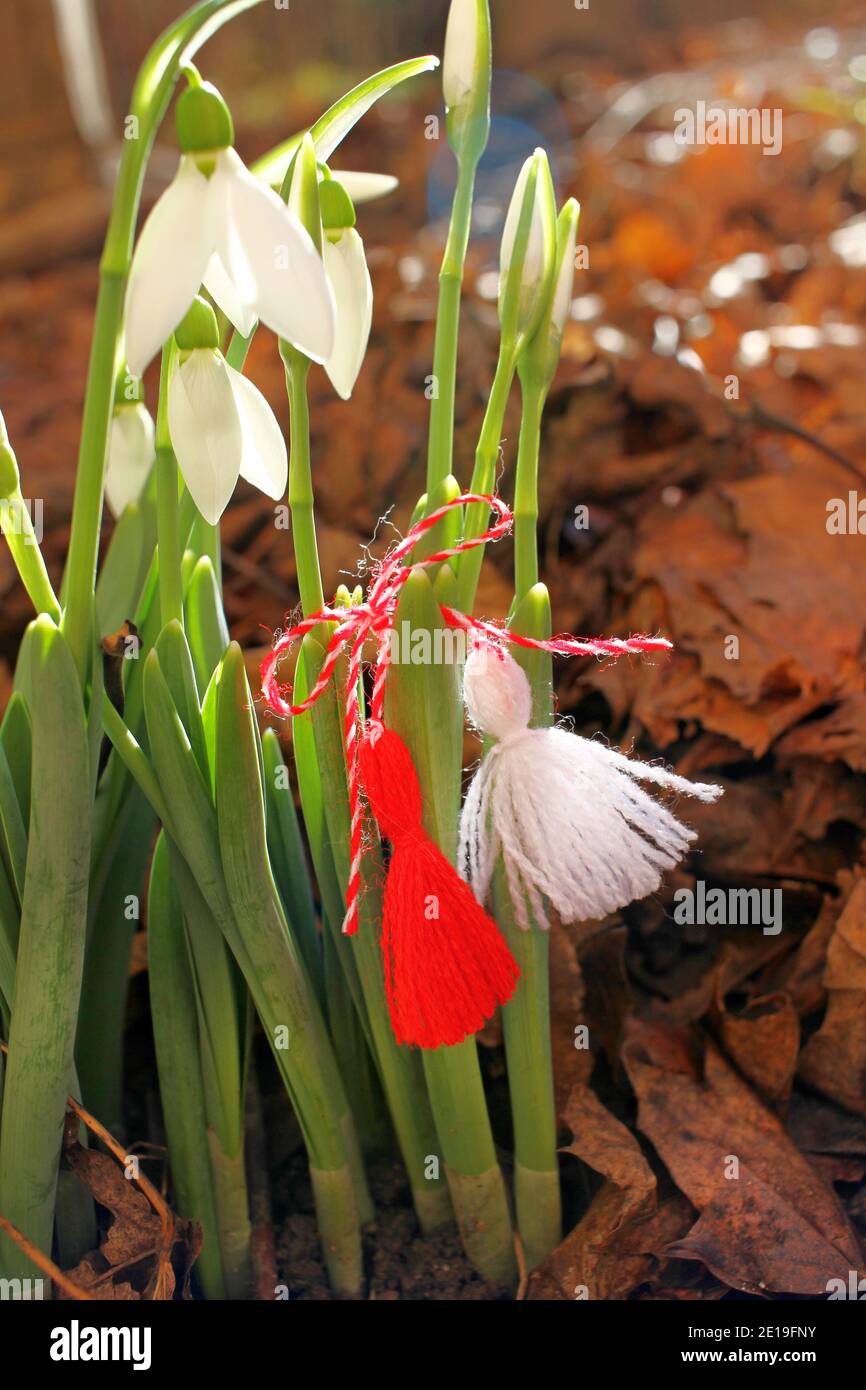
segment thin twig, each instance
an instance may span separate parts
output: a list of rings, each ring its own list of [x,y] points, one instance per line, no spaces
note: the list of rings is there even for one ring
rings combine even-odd
[[[158,1256],[158,1267],[152,1296],[155,1301],[161,1299],[168,1286],[165,1277],[165,1270],[171,1267],[170,1255],[176,1239],[176,1229],[174,1215],[158,1191],[140,1169],[137,1162],[132,1180],[147,1199],[155,1213],[160,1217],[162,1228],[162,1244]],[[68,1106],[93,1134],[99,1138],[123,1167],[127,1166],[128,1153],[101,1123],[70,1095],[67,1099]]]
[[[513,1238],[519,1276],[519,1282],[514,1301],[525,1301],[528,1284],[528,1273],[523,1246],[519,1233],[515,1230],[513,1234]]]
[[[4,1217],[0,1214],[0,1229],[19,1247],[29,1260],[39,1268],[70,1298],[77,1301],[91,1301],[91,1296],[77,1285],[47,1256],[34,1245]],[[5,1052],[5,1046],[0,1044]]]
[[[158,1191],[140,1169],[140,1165],[136,1162],[134,1175],[131,1179],[146,1198],[154,1211],[160,1218],[162,1230],[161,1248],[157,1252],[158,1264],[152,1297],[154,1301],[161,1300],[168,1288],[165,1271],[171,1268],[171,1252],[176,1239],[176,1229],[174,1215]],[[67,1095],[67,1107],[105,1146],[125,1170],[129,1154],[100,1122],[73,1097]],[[0,1051],[8,1055],[8,1044],[0,1042]],[[36,1264],[40,1263],[33,1257]]]

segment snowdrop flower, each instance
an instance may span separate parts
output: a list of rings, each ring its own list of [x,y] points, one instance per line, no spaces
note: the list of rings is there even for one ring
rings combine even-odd
[[[140,399],[120,400],[115,406],[110,428],[105,483],[105,498],[112,513],[116,519],[129,504],[139,500],[155,458],[155,430],[151,415]]]
[[[219,351],[217,323],[210,305],[199,297],[175,333],[181,360],[168,386],[168,422],[172,445],[187,488],[203,518],[213,526],[219,521],[240,476],[276,500],[285,493],[288,469],[287,452],[282,432],[265,398],[249,380],[231,367]]]
[[[131,268],[126,307],[126,351],[131,370],[140,375],[183,318],[202,283],[240,332],[247,336],[257,318],[315,361],[323,362],[333,351],[335,312],[331,290],[318,251],[306,230],[273,190],[249,172],[234,149],[232,119],[219,93],[209,83],[190,86],[177,101],[177,128],[182,154],[175,178],[151,211],[137,244]]]
[[[336,308],[336,331],[333,351],[323,365],[339,397],[345,400],[350,397],[362,365],[368,343],[372,320],[373,292],[362,240],[355,228],[355,211],[341,175],[335,179],[327,172],[319,186],[319,199],[324,233],[323,248],[324,267],[333,292]]]

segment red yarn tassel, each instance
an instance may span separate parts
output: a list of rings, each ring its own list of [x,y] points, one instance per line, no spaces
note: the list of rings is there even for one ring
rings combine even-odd
[[[392,854],[385,890],[382,938],[386,989],[396,1041],[428,1048],[457,1044],[478,1031],[498,1006],[511,999],[520,971],[496,924],[477,903],[474,894],[423,829],[420,788],[409,751],[396,733],[386,729],[364,737],[359,748],[360,772],[367,799],[384,836],[391,842]]]

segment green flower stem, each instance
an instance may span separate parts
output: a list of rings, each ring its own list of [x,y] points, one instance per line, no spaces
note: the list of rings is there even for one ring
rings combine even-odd
[[[459,161],[457,182],[444,255],[440,270],[434,351],[433,373],[436,391],[431,401],[428,444],[427,479],[428,494],[452,472],[452,463],[457,357],[462,284],[471,225],[474,190],[478,160],[467,156]]]
[[[175,357],[173,343],[168,343],[163,350],[161,366],[158,407],[155,434],[157,490],[157,522],[159,565],[159,586],[161,619],[163,626],[175,619],[183,625],[183,587],[181,563],[182,559],[179,523],[178,488],[178,470],[168,428],[168,388]]]
[[[114,200],[100,265],[100,278],[80,440],[69,550],[63,588],[65,599],[63,628],[72,651],[83,687],[89,678],[93,591],[102,511],[104,470],[126,288],[144,173],[156,133],[164,116],[183,61],[189,62],[200,45],[228,20],[257,4],[261,0],[201,0],[171,25],[153,44],[140,68],[130,103],[130,115],[138,123],[137,138],[124,139]]]
[[[518,1226],[528,1268],[535,1268],[559,1243],[563,1229],[557,1151],[557,1135],[552,1066],[549,997],[549,932],[533,922],[526,930],[517,923],[501,862],[494,873],[493,896],[495,916],[520,967],[520,979],[514,996],[502,1012],[515,1147],[514,1187]],[[552,721],[552,659],[548,654],[513,648],[513,654],[527,673],[533,696],[532,727],[546,727]],[[546,588],[538,583],[523,598],[511,615],[511,630],[542,640],[552,635],[550,604]]]
[[[470,488],[472,492],[489,494],[494,490],[503,423],[516,368],[516,358],[512,343],[503,341],[479,439]],[[463,612],[472,613],[485,547],[478,546],[461,554],[457,563],[458,584],[457,607]],[[466,508],[464,535],[467,539],[482,535],[489,523],[489,510],[485,504],[472,504]]]
[[[541,421],[547,391],[539,385],[524,383],[522,387],[522,412],[516,471],[514,513],[515,585],[515,604],[519,604],[538,581],[538,475]]]
[[[301,602],[305,614],[316,612],[324,605],[324,597],[315,530],[314,501],[310,455],[310,433],[307,385],[310,363],[306,356],[281,341],[280,350],[284,361],[290,410],[290,457],[288,497],[292,523],[292,532]]]
[[[66,603],[62,625],[74,657],[82,685],[86,683],[90,670],[92,633],[92,600],[102,508],[104,468],[113,402],[116,368],[129,261],[120,269],[108,268],[117,255],[112,241],[118,241],[117,228],[124,210],[133,226],[140,196],[140,184],[130,188],[127,180],[120,179],[112,222],[115,238],[110,230],[105,252],[113,251],[101,268],[92,345],[85,398],[65,584]],[[130,141],[122,157],[127,160]]]
[[[516,1266],[506,1189],[496,1156],[475,1043],[471,1037],[459,1045],[422,1052],[428,1091],[459,1229],[469,1259],[486,1279],[508,1286],[516,1280]],[[457,664],[445,661],[424,666],[406,662],[392,664],[386,689],[387,723],[406,741],[417,772],[422,796],[425,828],[451,862],[455,859],[460,800],[460,774],[463,718]],[[452,601],[447,589],[456,587],[451,570],[442,568],[435,593],[427,572],[416,568],[404,586],[396,617],[397,631],[426,630],[430,635],[430,651],[436,651],[436,638],[445,631],[438,600]]]

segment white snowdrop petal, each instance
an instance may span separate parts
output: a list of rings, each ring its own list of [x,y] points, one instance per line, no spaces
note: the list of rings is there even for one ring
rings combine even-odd
[[[143,403],[120,406],[113,415],[110,428],[105,483],[106,500],[113,515],[118,518],[127,505],[139,500],[155,457],[155,432],[153,420]]]
[[[472,90],[477,60],[478,32],[478,11],[477,0],[452,0],[448,17],[443,58],[443,89],[446,106],[451,109],[459,105]]]
[[[243,478],[269,496],[278,500],[284,496],[287,484],[288,466],[286,444],[278,423],[266,399],[250,380],[241,373],[228,366],[228,372],[241,424],[242,442],[240,473]]]
[[[173,373],[168,392],[168,421],[172,443],[184,481],[198,509],[207,522],[215,525],[225,509],[238,479],[242,452],[242,431],[235,395],[227,366],[220,355],[199,348]]]
[[[372,320],[373,292],[361,238],[354,228],[345,230],[336,244],[326,240],[324,248],[324,263],[336,304],[336,327],[334,348],[324,365],[327,373],[338,394],[345,400],[350,397],[362,365],[368,342]]]
[[[503,280],[510,267],[522,209],[526,186],[535,155],[528,157],[524,163],[517,178],[507,214],[500,247],[500,275]]]
[[[574,269],[577,223],[571,229],[565,246],[554,292],[551,319],[551,330],[558,339],[562,337],[571,307],[574,278]]]
[[[399,180],[391,175],[360,171],[336,170],[332,174],[345,189],[354,204],[358,205],[381,198],[394,191],[399,185]]]
[[[211,256],[203,280],[205,288],[238,332],[244,337],[248,337],[256,322],[256,313],[252,304],[245,303],[222,263],[218,254],[214,252]]]
[[[247,171],[233,150],[221,153],[217,173],[220,177],[213,208],[217,248],[226,270],[244,298],[253,304],[262,322],[317,362],[324,362],[334,347],[335,305],[322,260],[306,230],[275,192]]]
[[[183,318],[200,287],[210,254],[207,208],[208,182],[189,156],[183,156],[174,179],[155,204],[144,225],[134,252],[126,299],[126,356],[131,372],[140,376]]]

